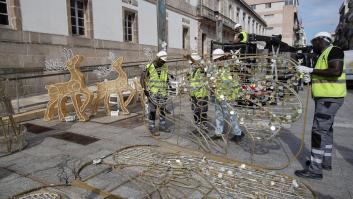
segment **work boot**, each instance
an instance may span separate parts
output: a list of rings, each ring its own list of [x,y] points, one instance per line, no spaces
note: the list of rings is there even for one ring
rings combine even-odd
[[[150,132],[153,136],[159,136],[160,134],[157,130],[156,128],[149,126],[149,128],[148,128]]]
[[[322,169],[327,170],[332,170],[332,166],[322,165]],[[306,162],[306,166],[310,166],[311,162],[312,161],[308,160]]]
[[[213,141],[214,140],[222,139],[224,134],[220,133],[222,134],[217,133],[213,133],[215,134],[210,135],[210,137]]]
[[[160,134],[160,132],[155,129],[153,129],[151,130],[150,131],[153,136],[159,136]]]
[[[323,177],[323,175],[322,174],[318,174],[314,173],[307,169],[303,169],[305,170],[297,170],[295,171],[295,175],[299,177],[313,179],[317,179],[321,180]]]
[[[241,142],[241,141],[245,135],[244,134],[244,133],[239,134],[241,135],[234,135],[231,139],[231,141],[238,143]]]

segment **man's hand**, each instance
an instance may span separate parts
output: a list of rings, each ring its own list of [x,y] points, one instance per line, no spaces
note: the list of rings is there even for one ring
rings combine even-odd
[[[303,81],[304,79],[304,83],[310,83],[311,82],[311,78],[310,74],[306,73],[305,75],[304,73]]]
[[[313,72],[313,68],[311,68],[301,65],[297,66],[296,65],[296,70],[301,73],[304,73],[309,74]]]

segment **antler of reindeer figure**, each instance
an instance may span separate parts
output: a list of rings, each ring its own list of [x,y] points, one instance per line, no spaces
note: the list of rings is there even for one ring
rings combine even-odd
[[[74,55],[72,50],[64,48],[62,53],[62,57],[61,57],[57,59],[45,59],[45,70],[48,71],[61,71],[68,70],[66,66],[66,64]]]

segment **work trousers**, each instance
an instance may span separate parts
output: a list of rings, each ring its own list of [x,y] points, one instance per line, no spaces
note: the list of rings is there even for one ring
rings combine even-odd
[[[191,108],[193,112],[193,114],[194,120],[196,125],[200,125],[207,121],[208,102],[208,98],[207,96],[202,98],[197,98],[194,96],[192,96],[191,99],[192,105],[191,103]]]
[[[155,105],[152,101],[148,100],[148,104],[149,120],[149,129],[151,130],[155,128],[156,113],[157,109],[157,105]],[[159,107],[159,123],[161,127],[165,127],[166,123],[165,114],[165,107]]]
[[[344,98],[316,98],[315,101],[315,110],[313,123],[312,130],[312,136],[311,143],[312,147],[311,152],[311,163],[309,167],[309,170],[317,174],[322,174],[322,166],[332,166],[332,159],[333,137],[333,125],[335,116],[337,112],[344,102]]]
[[[215,133],[218,135],[220,135],[224,133],[224,124],[227,117],[228,115],[229,117],[229,119],[232,130],[231,133],[233,135],[241,135],[241,130],[239,126],[237,118],[237,114],[236,112],[231,110],[226,101],[216,99],[215,107],[216,113],[216,128]]]

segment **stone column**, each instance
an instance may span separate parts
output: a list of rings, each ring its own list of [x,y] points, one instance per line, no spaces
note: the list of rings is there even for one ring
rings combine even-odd
[[[223,22],[221,18],[221,16],[220,16],[218,11],[215,11],[214,14],[216,22],[216,38],[218,42],[223,42]]]
[[[14,30],[18,30],[21,31],[22,29],[22,20],[20,6],[20,0],[10,0],[9,3],[9,7],[10,11],[9,20],[10,24]]]

